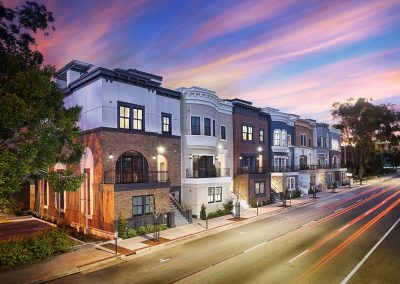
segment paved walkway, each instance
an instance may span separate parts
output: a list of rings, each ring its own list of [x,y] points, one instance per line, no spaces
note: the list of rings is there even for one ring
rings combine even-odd
[[[99,245],[85,245],[76,251],[53,257],[45,261],[29,265],[18,269],[0,272],[0,283],[37,283],[47,281],[79,272],[87,271],[103,265],[110,265],[124,261],[124,256],[119,255],[117,259],[113,251],[105,248]],[[241,222],[231,221],[232,215],[228,215],[208,220],[208,231],[206,228],[206,221],[194,219],[192,224],[166,230],[161,232],[161,237],[172,241],[187,238],[198,235],[202,233],[212,233],[216,228],[227,229],[231,226],[240,225]],[[281,207],[282,202],[259,207],[257,216],[257,208],[250,208],[241,212],[241,217],[246,218],[243,222],[251,222],[261,218],[266,218],[270,216],[291,209]],[[152,234],[142,237],[137,237],[125,240],[118,240],[118,246],[133,251],[137,254],[146,253],[150,252],[151,246],[142,242],[151,239]],[[292,199],[292,208],[315,202],[316,201],[308,196],[304,196],[296,199]],[[334,194],[330,192],[319,192],[317,201],[328,198]],[[376,179],[364,182],[364,186],[380,181]],[[349,189],[340,188],[335,191],[340,192],[349,190]],[[105,243],[114,243],[112,240]],[[352,187],[353,190],[359,187]],[[162,245],[156,246],[161,247]]]

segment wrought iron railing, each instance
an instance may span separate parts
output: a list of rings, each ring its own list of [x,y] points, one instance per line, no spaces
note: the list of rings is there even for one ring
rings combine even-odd
[[[230,177],[231,175],[230,168],[200,168],[196,169],[186,169],[186,178],[204,178],[223,177]]]
[[[115,170],[109,170],[103,172],[103,183],[113,184],[136,183],[160,182],[168,182],[169,180],[168,171],[129,171],[115,172]]]
[[[292,172],[296,171],[294,166],[273,166],[271,170],[271,172]]]
[[[238,167],[237,170],[237,174],[256,174],[267,173],[268,171],[266,167]]]

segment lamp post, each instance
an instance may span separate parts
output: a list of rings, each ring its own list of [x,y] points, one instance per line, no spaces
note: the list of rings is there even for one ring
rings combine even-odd
[[[114,233],[115,245],[115,255],[119,254],[118,253],[117,248],[117,246],[118,232],[119,231],[115,231]]]

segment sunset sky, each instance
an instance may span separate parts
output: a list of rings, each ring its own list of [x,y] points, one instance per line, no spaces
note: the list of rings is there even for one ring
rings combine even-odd
[[[216,91],[221,98],[239,98],[252,101],[257,106],[268,106],[331,123],[330,108],[335,101],[343,101],[351,97],[371,97],[375,103],[390,102],[400,105],[400,1],[306,1],[302,0],[258,1],[175,1],[171,0],[145,1],[42,1],[54,14],[56,31],[47,37],[38,34],[38,50],[44,53],[47,63],[60,67],[71,60],[76,59],[111,68],[135,68],[164,76],[164,87],[174,88],[194,85]],[[22,1],[2,1],[7,6],[14,6]]]

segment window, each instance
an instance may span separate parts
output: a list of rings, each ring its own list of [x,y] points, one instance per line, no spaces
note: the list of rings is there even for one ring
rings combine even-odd
[[[155,208],[153,208],[154,206],[154,196],[152,195],[146,195],[148,196],[144,196],[145,200],[145,214],[152,214]]]
[[[287,185],[286,185],[288,190],[294,190],[295,188],[295,177],[288,177],[287,180]]]
[[[220,185],[219,187],[215,187],[215,201],[217,202],[221,202],[222,200],[222,188]]]
[[[225,126],[221,126],[221,138],[222,140],[226,140],[226,127]]]
[[[258,181],[260,182],[255,182],[255,195],[258,195],[265,194],[265,185],[264,181]]]
[[[213,136],[216,137],[216,127],[215,129],[216,125],[215,120],[213,120]]]
[[[275,156],[274,159],[274,171],[279,172],[286,171],[286,167],[287,157],[279,156]]]
[[[208,203],[214,203],[215,201],[215,188],[213,187],[209,187],[208,190]]]
[[[146,195],[144,196],[134,196],[132,202],[132,208],[133,216],[135,216],[147,214],[151,214],[153,213],[154,201],[154,195]]]
[[[208,190],[208,203],[221,202],[222,200],[222,187],[220,186],[216,186],[218,187],[209,187]]]
[[[287,133],[284,129],[282,132],[282,137],[281,135],[282,139],[282,143],[281,145],[285,147],[287,146]]]
[[[144,130],[143,115],[144,110],[142,108],[134,107],[133,110],[133,129],[136,130]]]
[[[142,215],[143,215],[143,197],[141,196],[134,196],[133,199],[133,216]]]
[[[307,138],[306,134],[301,134],[300,137],[300,145],[303,146],[307,146]]]
[[[211,119],[209,118],[204,118],[204,135],[209,136],[211,136]]]
[[[126,106],[120,105],[119,108],[119,128],[126,129],[130,129],[130,108]]]
[[[287,145],[290,146],[292,145],[291,135],[289,133],[287,136]]]
[[[331,147],[333,150],[337,150],[341,149],[339,147],[339,141],[336,139],[332,139],[331,142]]]
[[[191,119],[191,134],[194,135],[200,135],[200,117],[194,116],[192,116]]]
[[[280,146],[281,139],[280,136],[281,136],[280,134],[280,130],[274,130],[274,146]]]
[[[253,128],[254,127],[250,126],[243,125],[242,128],[242,139],[245,141],[252,141],[253,139]]]
[[[162,114],[162,133],[169,134],[171,133],[171,115],[169,114]]]
[[[327,147],[327,141],[325,137],[320,137],[320,139],[318,141],[318,146],[323,147]]]
[[[48,184],[47,179],[44,179],[43,182],[43,204],[44,206],[48,206]]]
[[[308,140],[308,147],[312,147],[312,141],[310,137]]]
[[[259,140],[260,142],[264,142],[264,130],[260,130],[259,133]]]

